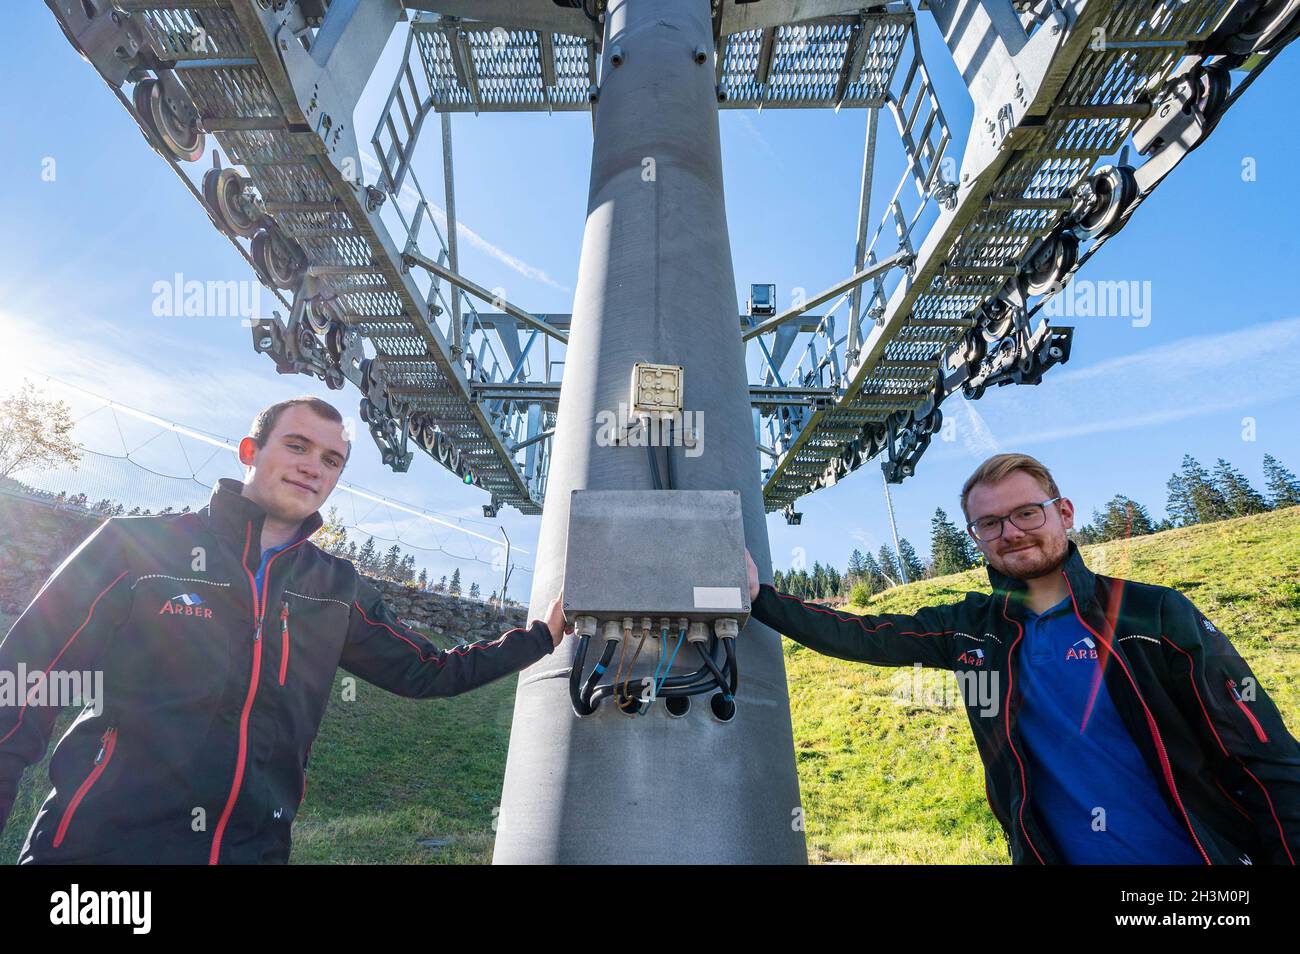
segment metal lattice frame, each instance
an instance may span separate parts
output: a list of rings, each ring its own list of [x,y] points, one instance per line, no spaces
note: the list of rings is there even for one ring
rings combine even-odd
[[[741,6],[724,1],[715,5],[715,72],[721,108],[864,108],[869,118],[854,276],[808,306],[838,298],[820,315],[793,312],[765,322],[739,318],[760,360],[759,380],[751,385],[767,509],[778,511],[882,454],[895,480],[914,430],[937,422],[938,404],[965,378],[963,343],[991,303],[1012,304],[1021,348],[1068,358],[1068,330],[1030,326],[1043,304],[1105,243],[1092,237],[1052,288],[1037,297],[1015,291],[1017,279],[1068,219],[1078,191],[1102,160],[1126,150],[1154,110],[1155,96],[1202,63],[1206,39],[1252,0],[1183,0],[1162,4],[1075,0],[1010,4],[1010,0],[931,0],[931,8],[975,103],[975,117],[960,164],[950,154],[953,138],[923,59],[913,9],[908,2],[812,0]],[[404,470],[408,438],[439,461],[525,513],[541,512],[558,394],[548,343],[566,340],[568,315],[535,316],[510,303],[479,311],[490,295],[457,272],[449,112],[589,110],[599,95],[599,31],[578,11],[538,0],[443,0],[433,15],[417,15],[367,154],[349,127],[354,104],[404,6],[394,0],[269,4],[231,0],[47,0],[64,30],[148,131],[121,86],[174,75],[229,164],[242,167],[267,221],[304,254],[315,293],[337,297],[346,327],[371,342],[376,359],[335,368],[364,392],[363,411],[388,462]],[[868,222],[878,111],[891,117],[907,165],[874,230]],[[426,120],[440,113],[448,202],[445,235],[411,167]],[[1183,148],[1155,153],[1137,170],[1142,189],[1124,219],[1198,139]],[[1285,44],[1250,60],[1229,106]],[[321,373],[321,367],[292,352],[288,369]],[[180,162],[159,149],[198,197]],[[1033,382],[1050,361],[1013,380]]]

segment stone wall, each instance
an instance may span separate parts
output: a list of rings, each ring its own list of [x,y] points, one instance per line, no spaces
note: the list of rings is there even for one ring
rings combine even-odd
[[[370,580],[383,594],[385,602],[402,621],[413,627],[445,638],[447,645],[484,638],[494,638],[509,629],[526,625],[526,607],[518,606],[507,607],[504,619],[496,606],[437,593],[422,592],[407,586],[374,579]]]
[[[72,551],[94,531],[101,520],[84,514],[62,510],[0,493],[0,611],[12,616],[18,615],[30,602],[44,582]]]
[[[25,609],[44,583],[75,548],[94,531],[103,519],[74,510],[59,510],[48,505],[0,493],[0,612],[15,617]],[[438,641],[445,648],[458,642],[499,636],[505,630],[526,624],[526,607],[508,607],[503,618],[496,606],[436,593],[424,593],[405,585],[372,580],[398,617],[410,625],[444,638]]]

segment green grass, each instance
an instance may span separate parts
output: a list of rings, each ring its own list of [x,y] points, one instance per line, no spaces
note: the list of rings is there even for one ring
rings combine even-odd
[[[1005,843],[984,799],[982,769],[963,709],[901,704],[893,698],[900,670],[841,662],[783,639],[810,859],[817,862],[908,863],[1008,863]],[[1175,587],[1185,592],[1234,643],[1281,710],[1293,733],[1300,728],[1300,507],[1083,548],[1084,560],[1098,573]],[[923,606],[957,601],[968,591],[989,591],[986,571],[980,570],[910,584],[878,595],[855,612],[913,612]]]
[[[810,860],[820,862],[907,863],[1007,863],[1004,842],[985,802],[980,764],[963,711],[940,706],[902,705],[892,697],[899,670],[857,665],[823,657],[786,640],[784,644]],[[486,863],[491,859],[494,810],[501,793],[516,679],[512,677],[452,700],[403,700],[358,680],[356,702],[342,702],[338,682],[313,750],[308,795],[294,829],[294,863]],[[1295,731],[1300,726],[1300,508],[1293,509],[1083,549],[1086,561],[1098,572],[1179,587],[1236,643]],[[924,605],[954,601],[968,590],[988,590],[983,570],[891,589],[858,612],[911,612]],[[45,763],[27,772],[10,822],[0,839],[0,861],[15,859],[37,807],[49,788]],[[57,739],[71,715],[65,714],[53,736]],[[421,839],[446,843],[439,847],[420,846]],[[0,616],[0,633],[13,621]]]
[[[339,681],[313,747],[307,795],[294,828],[293,863],[489,863],[492,855],[495,813],[502,787],[517,677],[512,676],[452,699],[406,700],[356,680],[356,702],[341,702]],[[422,839],[446,843],[438,848],[419,845]]]

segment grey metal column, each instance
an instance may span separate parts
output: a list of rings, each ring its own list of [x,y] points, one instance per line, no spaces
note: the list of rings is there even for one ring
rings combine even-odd
[[[713,50],[708,0],[612,0],[607,12],[586,224],[531,600],[533,617],[560,588],[566,545],[581,552],[582,539],[565,540],[572,489],[651,489],[645,448],[597,446],[597,414],[627,402],[634,361],[683,365],[685,408],[704,412],[703,453],[693,457],[673,449],[678,489],[740,489],[748,544],[764,579],[770,579],[770,562],[725,212],[713,62],[696,63],[696,49]],[[494,856],[495,863],[803,863],[806,857],[783,661],[777,634],[752,621],[737,640],[740,677],[736,718],[726,725],[714,720],[705,697],[697,697],[687,717],[673,720],[659,703],[644,717],[627,717],[608,704],[581,721],[571,711],[566,681],[575,639],[520,676]],[[696,663],[684,659],[673,672],[691,672]],[[622,54],[621,66],[609,63],[614,49]]]

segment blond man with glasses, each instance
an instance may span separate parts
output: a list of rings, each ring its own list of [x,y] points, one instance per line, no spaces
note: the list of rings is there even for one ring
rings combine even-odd
[[[746,555],[754,617],[799,643],[837,658],[891,666],[919,665],[955,671],[984,768],[988,802],[1006,837],[1013,864],[1295,864],[1300,855],[1300,750],[1276,708],[1228,638],[1182,594],[1169,588],[1107,577],[1089,571],[1067,533],[1073,526],[1074,508],[1043,464],[1024,454],[999,454],[984,462],[965,483],[960,498],[969,533],[986,559],[992,593],[968,593],[960,603],[923,608],[915,614],[854,615],[807,603],[760,583],[754,562]]]

